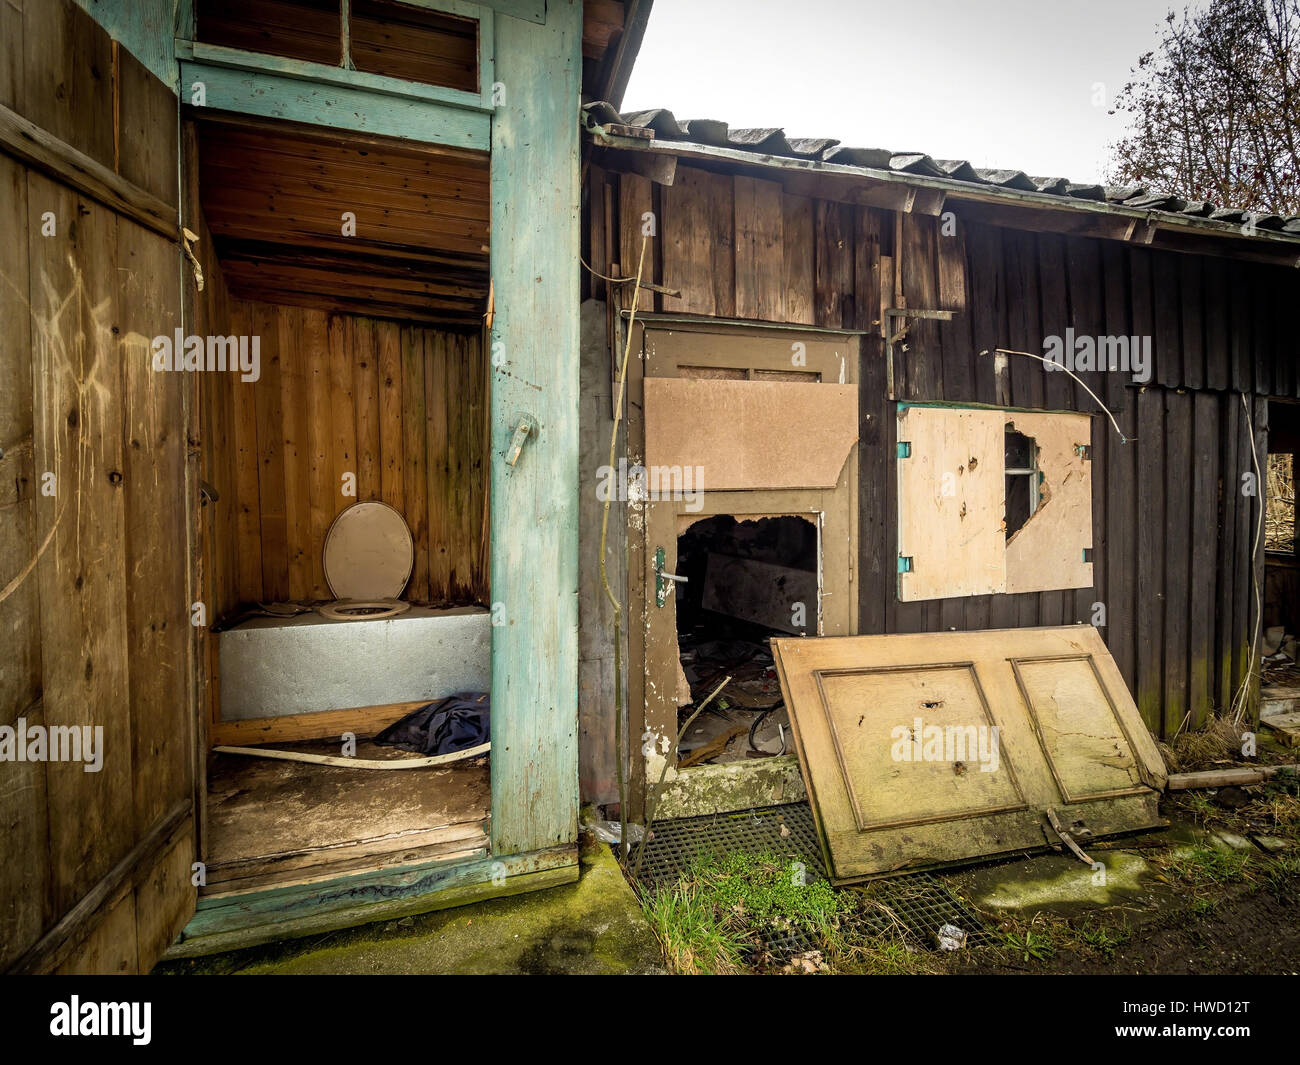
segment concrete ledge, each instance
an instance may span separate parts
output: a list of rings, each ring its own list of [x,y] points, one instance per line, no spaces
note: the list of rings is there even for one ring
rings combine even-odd
[[[227,722],[442,698],[460,691],[488,691],[490,682],[490,614],[480,606],[438,610],[414,605],[407,613],[388,619],[338,622],[311,613],[288,619],[254,618],[219,634],[221,720]]]

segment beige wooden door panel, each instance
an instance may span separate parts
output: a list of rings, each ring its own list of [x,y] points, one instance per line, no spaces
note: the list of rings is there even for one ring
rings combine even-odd
[[[640,530],[634,514],[631,536],[642,538],[642,571],[637,582],[645,636],[643,693],[646,731],[661,754],[676,731],[675,683],[678,649],[675,595],[670,591],[663,607],[656,606],[654,565],[657,549],[663,548],[667,572],[677,573],[677,537],[695,522],[714,515],[730,515],[741,521],[788,515],[807,519],[818,528],[819,560],[817,608],[808,612],[809,632],[846,635],[856,630],[857,602],[854,554],[857,549],[857,337],[729,326],[687,327],[649,322],[642,343],[643,377],[633,377],[628,402],[643,409],[645,466],[704,465],[703,495],[697,500],[662,499],[646,502]],[[762,477],[709,476],[742,435],[750,470],[781,470],[796,451],[824,459],[825,446],[806,446],[824,436],[828,419],[838,423],[832,474],[808,479],[824,483],[802,484]],[[748,429],[739,434],[725,404],[696,405],[689,417],[662,417],[680,409],[679,397],[692,392],[709,393],[717,400],[725,391],[750,412]],[[803,418],[793,420],[784,396],[814,396]],[[781,432],[792,433],[793,444],[780,445]]]
[[[903,407],[898,413],[898,507],[899,599],[904,602],[999,593],[1005,590],[1004,475],[1004,418],[1001,411]]]
[[[927,726],[964,729],[970,721],[989,727],[996,725],[972,662],[927,665],[814,671],[821,706],[841,776],[859,831],[951,820],[1025,808],[1027,804],[1012,773],[954,772],[952,763],[938,760],[920,763],[913,773],[902,772],[903,762],[873,757],[878,750],[913,744],[916,731]],[[905,812],[875,802],[873,796],[909,788]],[[964,748],[958,760],[964,763],[968,753]],[[905,735],[894,735],[895,729],[905,729]],[[881,713],[882,706],[891,708],[891,713]]]
[[[1095,628],[1072,627],[772,641],[797,749],[833,878],[840,882],[1060,842],[1050,824],[1049,811],[1080,840],[1159,824],[1156,801],[1165,779],[1162,759]]]

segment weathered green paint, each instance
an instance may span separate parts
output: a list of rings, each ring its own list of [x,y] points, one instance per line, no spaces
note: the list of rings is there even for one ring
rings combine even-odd
[[[258,74],[267,74],[387,96],[435,102],[466,110],[486,113],[491,110],[491,87],[494,71],[490,48],[481,48],[480,71],[488,92],[482,94],[335,66],[179,39],[176,43],[177,57],[183,61]]]
[[[579,226],[578,119],[582,6],[574,0],[549,0],[545,26],[511,18],[496,19],[496,63],[507,96],[493,117],[491,181],[492,201],[491,267],[495,312],[491,341],[491,591],[497,623],[492,630],[492,846],[497,855],[539,850],[576,840],[578,801],[577,712],[577,645],[579,284]],[[514,467],[506,464],[505,455],[521,414],[535,425]]]
[[[578,852],[575,844],[538,853],[457,863],[439,862],[395,868],[223,898],[200,898],[196,912],[177,943],[167,952],[166,958],[192,957],[450,907],[481,899],[503,897],[578,879]]]
[[[483,4],[503,14],[540,24],[546,23],[547,15],[547,5],[546,0],[482,0]]]
[[[489,148],[491,117],[485,112],[436,101],[308,80],[281,73],[235,69],[194,61],[181,61],[181,103],[197,104],[196,84],[202,84],[207,108],[385,136],[484,150]]]
[[[91,15],[111,36],[145,65],[155,76],[174,89],[177,76],[174,47],[179,18],[189,18],[190,0],[76,0],[77,4]]]

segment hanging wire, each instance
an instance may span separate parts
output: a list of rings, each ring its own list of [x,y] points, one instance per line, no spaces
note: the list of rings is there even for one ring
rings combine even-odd
[[[1111,411],[1089,386],[1071,370],[1047,358],[1031,353],[1002,348],[996,348],[994,353],[1006,355],[1017,355],[1027,357],[1048,365],[1054,366],[1067,374],[1073,379],[1087,392],[1106,414],[1119,437],[1122,444],[1126,444],[1130,442],[1120,428]],[[989,352],[985,350],[981,354],[986,356]]]

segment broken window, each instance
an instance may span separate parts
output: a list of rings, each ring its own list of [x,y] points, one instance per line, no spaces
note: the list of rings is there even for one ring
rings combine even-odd
[[[1033,439],[1015,430],[1013,422],[1008,421],[1005,433],[1004,463],[1005,491],[1005,535],[1008,540],[1017,533],[1037,510],[1040,502],[1039,483],[1039,472],[1037,468],[1037,447]]]
[[[1091,587],[1092,581],[1091,419],[1086,415],[1013,412],[990,409],[903,406],[898,414],[898,595],[903,601]]]

